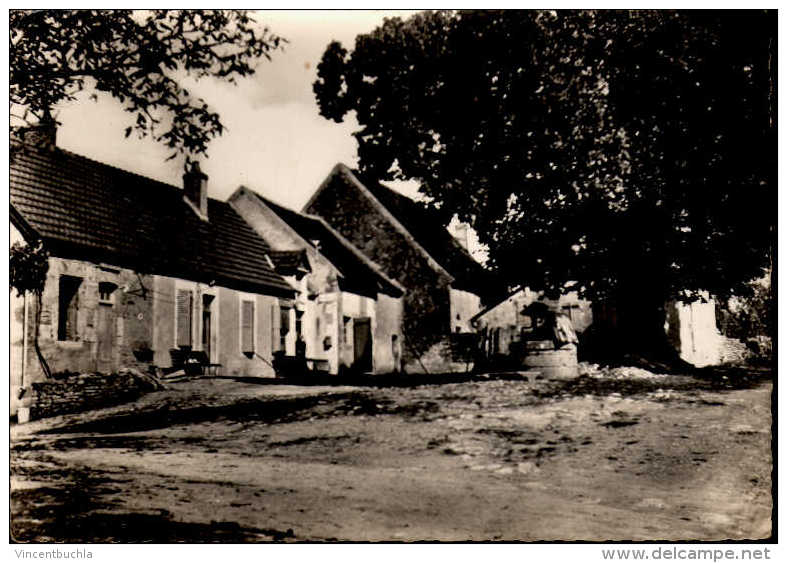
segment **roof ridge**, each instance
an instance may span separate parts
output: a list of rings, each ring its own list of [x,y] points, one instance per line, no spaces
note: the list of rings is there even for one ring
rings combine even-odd
[[[41,154],[43,150],[47,150],[47,152],[59,152],[67,156],[81,160],[92,165],[97,165],[112,171],[124,174],[133,178],[138,178],[145,181],[154,183],[183,192],[182,186],[180,186],[152,178],[139,173],[122,168],[118,166],[101,161],[58,146],[55,146],[50,149],[45,149],[33,145],[22,143],[18,143],[25,146],[26,149],[31,149],[36,152],[38,156],[46,156]],[[208,196],[208,200],[220,203],[225,203],[227,202]]]
[[[301,211],[298,211],[294,209],[272,200],[271,198],[264,196],[255,190],[248,188],[250,192],[259,198],[265,203],[279,208],[284,210],[306,218],[313,218]]]
[[[182,203],[185,193],[176,186],[57,147],[45,150],[27,145],[12,161],[13,170],[9,172],[9,203],[45,239],[70,256],[110,258],[123,267],[138,268],[140,264],[160,274],[198,281],[203,278],[225,280],[229,287],[272,295],[292,294],[293,287],[260,258],[270,250],[266,240],[252,229],[228,202],[210,198],[211,223],[200,222]]]
[[[403,235],[407,238],[412,245],[423,255],[433,268],[447,276],[452,282],[456,279],[417,239],[411,232],[391,210],[384,204],[380,200],[351,169],[342,163],[338,163],[334,168],[329,176],[318,189],[312,197],[310,202],[315,200],[317,196],[333,177],[335,174],[342,174],[375,206],[380,210],[389,222]]]
[[[391,194],[398,198],[406,200],[410,204],[415,204],[418,209],[429,214],[432,211],[427,207],[421,207],[419,201],[384,184],[380,180],[375,181],[372,189],[376,186],[382,188]],[[464,254],[476,263],[483,267],[457,239],[448,229],[447,227],[441,227],[449,236],[452,244],[454,248]],[[364,182],[364,185],[368,188],[368,182]],[[358,178],[363,181],[363,177],[362,175]],[[357,175],[357,170],[352,172]]]

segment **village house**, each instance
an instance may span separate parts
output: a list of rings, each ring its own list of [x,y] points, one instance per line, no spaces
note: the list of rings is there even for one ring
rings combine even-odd
[[[522,343],[531,337],[534,329],[533,318],[528,313],[528,307],[535,303],[542,303],[553,311],[565,315],[570,321],[575,331],[579,334],[583,333],[593,322],[592,304],[588,301],[579,299],[576,292],[569,292],[554,300],[544,298],[542,294],[525,287],[516,289],[503,299],[485,308],[470,320],[480,334],[481,347],[486,358],[492,360],[498,358],[521,355],[523,352]]]
[[[441,224],[438,219],[414,201],[375,181],[362,179],[343,164],[337,164],[305,206],[303,212],[321,217],[372,261],[380,266],[385,274],[406,288],[403,317],[404,330],[403,355],[404,368],[408,373],[465,371],[471,368],[476,345],[471,318],[482,308],[482,299],[498,292],[491,275],[467,252]]]
[[[403,286],[383,273],[381,269],[320,218],[299,213],[283,207],[245,187],[241,187],[228,199],[232,208],[247,221],[272,249],[271,256],[277,271],[299,289],[294,301],[281,310],[281,349],[294,356],[298,339],[302,339],[305,345],[305,353],[310,365],[335,374],[348,370],[363,373],[388,373],[401,371]]]
[[[123,366],[147,371],[150,366],[169,367],[179,351],[200,351],[225,374],[273,377],[272,356],[280,347],[280,310],[293,300],[296,290],[276,272],[270,260],[271,248],[230,205],[207,197],[207,177],[195,166],[183,176],[183,189],[146,178],[55,147],[55,124],[35,133],[43,142],[13,146],[10,168],[11,242],[41,240],[51,255],[40,317],[40,347],[53,372],[69,371],[110,373]],[[29,295],[21,297],[11,296],[11,381],[12,391],[43,376],[32,345],[35,300]]]
[[[616,345],[617,315],[616,308],[604,302],[595,303],[579,298],[576,292],[568,292],[556,300],[545,299],[542,295],[527,288],[519,288],[504,299],[482,310],[472,320],[480,334],[481,345],[486,357],[490,360],[522,355],[522,342],[529,338],[533,330],[533,320],[528,314],[528,307],[534,303],[543,303],[551,309],[568,317],[579,336],[580,346],[580,357],[589,356],[604,359],[606,354],[613,353]],[[665,304],[665,323],[664,328],[668,342],[683,361],[698,367],[717,364],[723,360],[725,349],[729,344],[719,331],[716,322],[715,302],[706,293],[703,299],[694,299],[687,302],[672,300]],[[591,338],[583,338],[583,334],[592,326],[596,332]]]

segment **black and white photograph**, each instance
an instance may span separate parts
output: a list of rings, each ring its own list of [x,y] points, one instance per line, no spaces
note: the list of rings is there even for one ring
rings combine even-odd
[[[521,8],[515,9],[332,10],[11,8],[7,10],[9,99],[8,210],[9,228],[9,540],[13,558],[91,558],[105,544],[513,543],[522,562],[530,550],[584,543],[588,560],[675,559],[777,559],[777,125],[778,13],[776,9]]]

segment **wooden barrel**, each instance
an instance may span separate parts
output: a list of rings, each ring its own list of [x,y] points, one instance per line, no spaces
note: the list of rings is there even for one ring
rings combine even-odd
[[[526,354],[523,360],[524,366],[531,370],[540,371],[543,376],[550,379],[571,379],[578,376],[577,348],[572,343],[555,350],[552,340],[528,341],[525,346]]]

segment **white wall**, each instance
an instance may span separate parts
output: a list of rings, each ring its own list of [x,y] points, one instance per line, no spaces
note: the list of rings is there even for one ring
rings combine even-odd
[[[372,343],[372,355],[373,369],[375,364],[376,328],[377,321],[376,316],[376,303],[374,299],[348,292],[341,292],[341,303],[342,325],[340,331],[341,333],[342,345],[340,353],[340,364],[348,367],[352,367],[354,360],[354,319],[363,318],[369,318],[371,331]],[[350,318],[346,323],[344,317]]]
[[[450,318],[451,333],[463,333],[476,332],[470,321],[481,309],[481,305],[480,296],[466,291],[453,288],[449,288]]]
[[[665,330],[669,340],[683,360],[698,367],[716,364],[720,363],[723,340],[716,325],[715,301],[706,297],[706,301],[698,300],[688,303],[676,301],[667,304]]]

